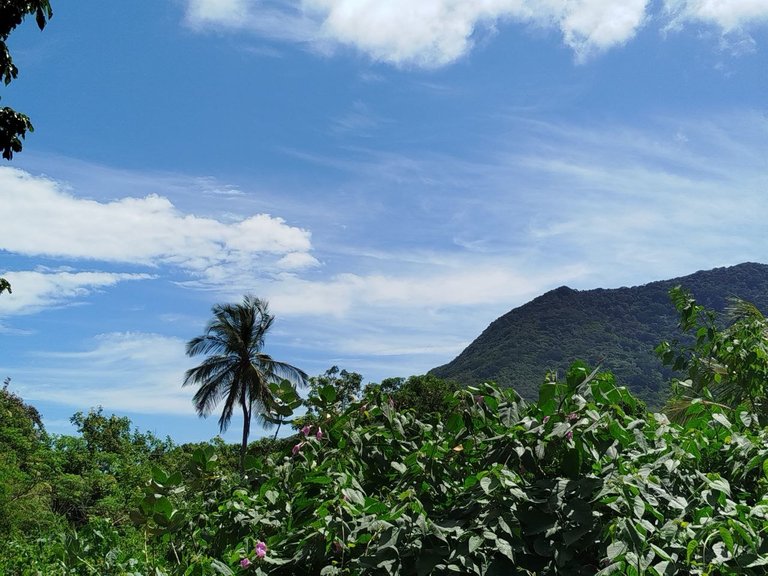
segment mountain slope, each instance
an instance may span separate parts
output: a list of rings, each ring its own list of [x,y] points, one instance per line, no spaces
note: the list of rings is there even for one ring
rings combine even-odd
[[[434,375],[468,384],[489,381],[514,388],[525,397],[534,399],[548,369],[563,372],[573,360],[580,359],[612,371],[619,381],[653,406],[661,404],[667,391],[670,374],[655,356],[653,350],[660,341],[679,338],[677,314],[668,296],[669,289],[679,284],[692,292],[698,302],[719,311],[723,310],[729,297],[736,296],[752,302],[764,311],[768,311],[768,264],[745,263],[735,266],[697,272],[688,276],[627,288],[578,291],[564,286],[551,291],[498,318],[454,360],[431,371]]]

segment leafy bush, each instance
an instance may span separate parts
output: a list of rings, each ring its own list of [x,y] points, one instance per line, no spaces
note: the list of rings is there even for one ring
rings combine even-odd
[[[764,574],[768,559],[764,535],[768,520],[768,435],[750,412],[694,402],[685,425],[672,424],[663,414],[651,414],[607,373],[589,372],[585,365],[575,364],[563,383],[552,378],[542,385],[538,404],[526,404],[512,391],[485,385],[456,392],[452,397],[454,413],[443,422],[366,399],[300,433],[291,452],[247,459],[245,477],[218,475],[214,451],[198,451],[193,457],[194,480],[187,486],[180,475],[157,471],[141,507],[145,524],[173,551],[167,569],[176,574],[372,574],[734,574]]]

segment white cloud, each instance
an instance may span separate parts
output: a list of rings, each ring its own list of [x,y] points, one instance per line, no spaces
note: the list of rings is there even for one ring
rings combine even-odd
[[[622,44],[633,38],[645,19],[648,0],[624,0],[620,2],[613,0],[582,0],[578,2],[561,2],[559,8],[560,14],[555,13],[566,42],[582,59],[596,50],[605,50]]]
[[[673,26],[679,26],[685,21],[697,21],[715,25],[727,32],[754,25],[768,22],[768,3],[764,0],[665,0],[665,7],[668,13],[672,15]]]
[[[123,281],[141,280],[150,279],[151,275],[143,274],[109,273],[103,272],[76,272],[64,270],[56,271],[38,270],[34,271],[10,271],[2,274],[13,286],[13,294],[4,293],[0,299],[0,315],[23,314],[36,312],[43,308],[64,305],[100,289],[111,287]]]
[[[25,399],[59,403],[81,410],[100,405],[106,409],[139,413],[194,414],[191,400],[194,390],[181,388],[184,371],[194,363],[186,357],[183,340],[154,334],[129,332],[98,335],[88,350],[35,354],[37,362],[23,367],[13,368],[14,382]]]
[[[181,212],[166,198],[150,194],[142,198],[126,197],[109,203],[75,197],[55,181],[10,168],[0,168],[0,220],[4,222],[0,248],[21,255],[135,264],[147,266],[172,265],[195,277],[212,282],[226,282],[227,276],[248,271],[254,276],[266,271],[283,269],[287,265],[293,268],[313,266],[318,263],[309,252],[312,248],[309,231],[288,225],[283,219],[265,214],[259,214],[231,221],[223,221]]]
[[[645,21],[648,0],[503,0],[392,0],[385,2],[374,0],[304,0],[300,3],[283,1],[265,3],[245,0],[188,0],[186,20],[195,27],[215,26],[248,29],[265,37],[312,43],[323,48],[335,44],[353,46],[375,59],[395,64],[431,67],[446,65],[464,56],[472,47],[477,36],[482,33],[492,33],[497,25],[507,20],[558,29],[566,42],[581,57],[622,44],[632,38]]]
[[[288,277],[268,288],[270,302],[277,313],[289,315],[357,315],[363,310],[397,310],[409,313],[447,308],[457,308],[513,302],[535,295],[544,287],[556,281],[563,281],[579,277],[585,272],[581,266],[566,267],[554,273],[535,273],[529,270],[524,272],[509,259],[477,264],[470,262],[477,258],[459,259],[448,265],[437,262],[430,266],[423,264],[417,272],[361,275],[349,273],[340,274],[331,279],[316,281]]]
[[[299,270],[308,268],[318,266],[319,262],[312,256],[303,252],[291,252],[282,257],[276,264],[281,268],[287,270]]]

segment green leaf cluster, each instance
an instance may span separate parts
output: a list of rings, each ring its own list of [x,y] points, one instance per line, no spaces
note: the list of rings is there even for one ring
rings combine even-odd
[[[53,14],[49,0],[6,0],[0,3],[0,78],[6,86],[18,76],[18,69],[14,63],[7,45],[8,37],[24,20],[28,16],[33,15],[36,23],[41,31]],[[30,119],[25,115],[9,107],[0,107],[0,148],[3,158],[10,160],[14,154],[22,150],[22,140],[28,132],[34,131]]]
[[[200,489],[200,483],[165,497],[160,514],[168,514],[168,527],[155,518],[153,526],[179,554],[167,567],[172,575],[210,569],[216,561],[233,574],[558,574],[569,575],[604,574],[764,574],[768,548],[768,433],[750,412],[701,403],[694,404],[684,425],[672,423],[665,415],[651,413],[609,374],[575,363],[562,382],[552,375],[541,385],[538,403],[526,403],[511,390],[483,384],[451,395],[452,413],[447,419],[398,409],[370,394],[322,424],[322,436],[315,427],[295,438],[294,450],[248,458],[245,478],[211,474],[204,502],[192,503],[189,494]],[[269,551],[262,560],[253,555],[257,542],[265,542]],[[213,454],[197,455],[199,470],[206,471]],[[240,566],[245,557],[252,563],[246,570]]]

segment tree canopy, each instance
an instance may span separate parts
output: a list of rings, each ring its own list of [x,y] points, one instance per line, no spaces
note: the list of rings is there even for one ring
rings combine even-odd
[[[206,359],[198,366],[187,371],[182,386],[195,385],[199,387],[193,398],[196,411],[203,417],[208,416],[223,399],[224,404],[219,421],[220,430],[227,430],[236,406],[243,411],[243,431],[241,447],[241,465],[245,456],[250,430],[251,419],[255,416],[269,416],[277,406],[271,385],[287,380],[295,385],[305,385],[308,376],[301,370],[287,363],[275,360],[263,351],[266,336],[274,321],[274,316],[269,313],[267,302],[252,296],[245,296],[241,304],[217,304],[212,308],[213,317],[203,335],[191,339],[187,344],[188,356],[207,355]]]
[[[49,0],[3,0],[0,4],[0,79],[7,85],[17,78],[19,71],[13,60],[7,45],[7,41],[11,33],[29,16],[33,15],[37,25],[42,31],[53,14]],[[35,131],[28,116],[9,107],[0,107],[0,148],[3,158],[10,160],[14,154],[22,150],[22,141],[28,132]]]

